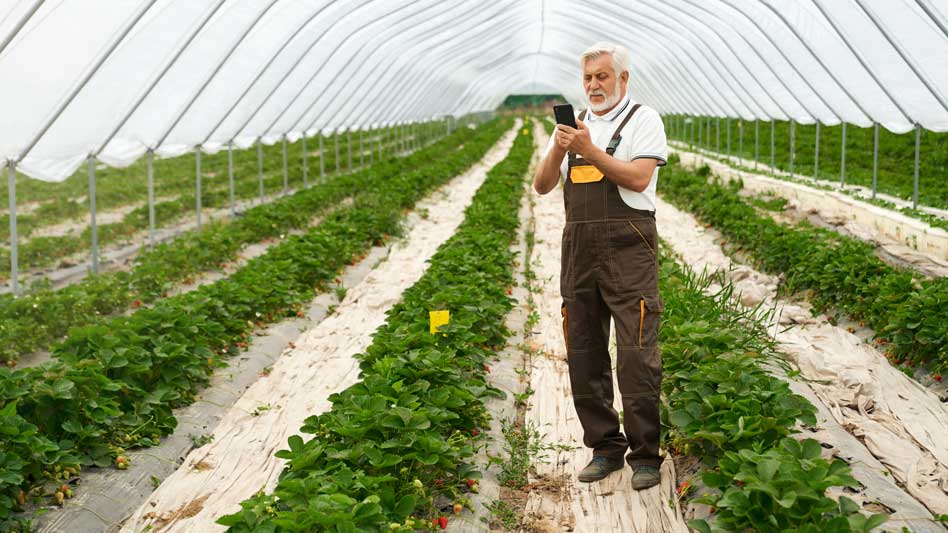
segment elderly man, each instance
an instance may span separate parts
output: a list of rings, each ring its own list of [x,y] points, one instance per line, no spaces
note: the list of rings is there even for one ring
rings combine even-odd
[[[662,370],[658,346],[659,319],[664,306],[658,290],[657,238],[654,211],[658,167],[665,164],[668,150],[662,120],[655,110],[631,101],[627,94],[629,54],[627,48],[609,43],[597,43],[582,53],[583,82],[589,105],[577,118],[577,128],[558,125],[534,179],[534,189],[542,195],[552,191],[563,176],[566,223],[562,239],[561,295],[563,325],[573,399],[584,433],[584,444],[593,449],[593,460],[578,474],[579,481],[594,482],[623,467],[623,455],[633,469],[632,485],[637,491],[659,484],[659,445],[660,429],[659,400]],[[611,359],[608,350],[610,319],[616,323],[618,383],[622,401],[624,434],[620,428],[614,401]]]

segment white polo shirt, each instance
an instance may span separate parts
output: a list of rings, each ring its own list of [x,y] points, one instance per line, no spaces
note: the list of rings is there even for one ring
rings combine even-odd
[[[641,158],[653,158],[659,161],[658,166],[663,166],[667,163],[668,147],[663,122],[659,114],[651,108],[642,104],[620,133],[622,138],[613,156],[621,161],[630,161]],[[600,117],[588,110],[584,122],[589,129],[592,142],[598,147],[605,150],[615,129],[631,110],[635,103],[627,96],[613,110]],[[647,188],[641,194],[618,185],[620,196],[627,205],[636,209],[655,211],[656,202],[655,198],[658,173],[657,166]],[[568,157],[565,156],[560,168],[561,178],[565,179],[568,167]],[[545,153],[551,151],[555,138],[551,136]]]

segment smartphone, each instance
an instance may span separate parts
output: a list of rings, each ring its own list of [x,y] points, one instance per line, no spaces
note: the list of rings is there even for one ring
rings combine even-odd
[[[555,105],[554,108],[555,119],[557,124],[562,124],[567,125],[573,128],[577,128],[573,106],[570,104],[563,104],[561,105]]]

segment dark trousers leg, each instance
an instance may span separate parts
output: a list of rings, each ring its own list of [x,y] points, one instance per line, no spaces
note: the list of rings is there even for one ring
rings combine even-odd
[[[660,428],[660,392],[662,377],[662,367],[658,344],[659,327],[663,304],[658,292],[657,273],[657,260],[653,252],[654,246],[645,246],[637,229],[651,241],[655,240],[654,222],[640,219],[636,228],[619,223],[611,226],[608,231],[611,241],[607,272],[602,281],[602,294],[616,324],[617,352],[617,377],[622,400],[625,435],[629,443],[628,463],[634,466],[643,465],[660,466],[662,459],[659,454]]]
[[[613,380],[608,345],[610,326],[610,313],[594,281],[587,286],[577,286],[572,298],[564,300],[564,329],[567,341],[567,354],[574,406],[584,430],[583,442],[588,447],[593,448],[594,454],[615,457],[622,457],[629,446],[620,429],[618,412],[613,408],[614,397]]]

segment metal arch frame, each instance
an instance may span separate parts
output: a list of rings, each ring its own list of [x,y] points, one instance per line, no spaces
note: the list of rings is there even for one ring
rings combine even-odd
[[[359,28],[347,34],[342,40],[338,42],[333,50],[324,56],[323,60],[315,70],[309,80],[305,82],[298,92],[288,102],[286,106],[270,123],[267,127],[262,130],[260,136],[267,135],[297,101],[307,90],[323,70],[326,64],[352,39],[357,35],[367,30],[371,27],[398,13],[427,0],[407,0],[391,11],[379,15],[362,24]],[[393,24],[397,26],[400,22],[415,17],[419,14],[414,12],[400,16]],[[309,112],[304,110],[300,115]]]
[[[694,60],[684,46],[668,49],[673,53],[678,52],[688,59],[684,66],[692,70],[698,70],[704,75],[708,84],[719,97],[718,103],[723,102],[727,105],[720,107],[730,107],[737,116],[745,116],[734,104],[734,99],[726,95],[721,89],[720,81],[726,86],[746,110],[746,115],[752,117],[756,116],[754,111],[733,88],[711,61],[706,57],[704,63]],[[643,28],[631,24],[622,19],[614,21],[620,23],[630,34],[639,33],[645,37],[644,41],[648,42],[654,39],[654,34],[647,33]],[[690,80],[694,77],[679,71],[678,78],[690,84]],[[711,67],[713,75],[709,74],[705,69],[705,64]],[[697,48],[693,42],[687,41],[690,47]],[[697,89],[698,94],[703,92],[707,97],[709,93]],[[716,77],[720,82],[716,81]]]
[[[669,74],[674,78],[678,78],[675,83],[669,85],[674,89],[680,85],[689,87],[697,96],[697,100],[705,102],[713,102],[715,106],[723,109],[730,108],[738,116],[744,116],[734,105],[731,98],[724,94],[714,80],[714,76],[705,71],[702,64],[694,60],[685,49],[676,47],[669,49],[672,58],[679,59],[675,61],[668,61],[661,64],[666,64],[673,68],[674,72]],[[644,37],[643,42],[652,42],[652,36],[644,32],[640,27],[627,23],[623,20],[616,20],[628,34],[633,35],[638,34]],[[688,76],[688,70],[701,72],[715,95],[691,84],[695,75]],[[720,73],[715,70],[714,74],[720,77]],[[660,61],[660,54],[655,60]],[[683,55],[684,59],[680,58],[678,54]],[[587,12],[586,16],[594,16]],[[745,106],[749,113],[750,107]],[[704,106],[698,105],[699,109]],[[682,68],[686,69],[683,73]]]
[[[338,22],[349,16],[354,12],[378,0],[363,0],[358,6],[342,14],[331,24],[327,24],[325,29],[317,36],[278,81],[274,84],[272,88],[261,101],[254,111],[249,114],[246,119],[230,138],[228,142],[233,142],[257,115],[270,99],[289,77],[294,72],[304,59],[308,57],[310,52],[334,26]]]
[[[263,76],[269,68],[296,37],[333,3],[327,2],[311,13],[283,43],[270,57],[270,58],[231,106],[204,138],[201,144],[206,144],[256,84]],[[231,139],[228,144],[233,140]]]
[[[436,103],[426,100],[430,90],[422,95],[414,91],[408,90],[412,88],[411,63],[409,62],[399,69],[397,85],[397,90],[388,91],[391,95],[386,102],[395,99],[396,95],[414,92],[415,96],[392,105],[391,110],[384,118],[389,121],[400,123],[407,117],[418,115],[420,109],[428,108],[437,110],[442,109],[441,99]],[[531,23],[521,15],[510,19],[498,28],[478,28],[484,23],[478,23],[478,27],[469,29],[465,31],[475,31],[479,34],[492,33],[486,45],[493,47],[496,42],[508,37],[508,32],[518,31]],[[473,49],[469,49],[437,67],[437,77],[446,70],[453,70],[459,64],[468,61],[468,56],[480,54],[482,49]],[[465,40],[452,45],[445,53],[454,51],[468,46],[469,40]],[[456,95],[457,91],[442,94]],[[447,110],[440,113],[448,117]],[[452,40],[458,35],[451,35]],[[415,55],[421,52],[416,50]]]
[[[532,58],[536,52],[524,52],[519,54],[511,56],[505,54],[490,60],[486,64],[477,67],[479,74],[474,78],[470,80],[466,87],[455,100],[455,104],[448,113],[453,115],[457,115],[465,101],[466,97],[472,99],[472,109],[474,98],[478,99],[482,98],[479,86],[483,83],[482,78],[506,67],[513,62],[520,61],[526,58]],[[550,51],[544,54],[549,57],[554,57]],[[479,96],[468,97],[470,93],[475,93]],[[487,82],[496,81],[488,78]],[[445,100],[442,96],[441,100]]]
[[[797,102],[801,108],[813,118],[815,123],[820,120],[817,116],[802,99],[798,98],[797,96],[777,73],[769,60],[765,58],[754,44],[752,44],[742,31],[736,31],[735,33],[769,70],[771,74],[784,88],[789,96]],[[679,0],[698,9],[714,18],[718,23],[722,24],[726,27],[734,28],[730,25],[717,14],[709,10],[693,0]],[[723,40],[725,39],[715,27],[715,32]],[[711,27],[710,23],[705,25]]]
[[[767,2],[760,2],[760,5],[770,10],[796,38],[798,42],[804,46],[811,55],[849,99],[870,121],[876,122],[872,114],[870,114],[837,77],[833,70],[829,68],[818,53],[816,53],[810,43],[805,40],[785,16]],[[731,0],[721,0],[731,5]],[[841,120],[842,124],[846,120]]]
[[[382,46],[391,45],[408,37],[410,31],[426,31],[427,27],[422,23],[409,28],[411,30],[402,32],[402,27],[396,23],[381,32],[373,35],[360,46],[358,50],[353,53],[349,61],[356,61],[357,56],[361,56],[358,65],[350,69],[349,75],[340,83],[335,83],[335,90],[325,106],[316,113],[317,117],[330,105],[336,106],[340,113],[333,116],[342,115],[346,104],[353,95],[355,91],[345,91],[349,86],[350,82],[360,73],[369,73],[373,69],[363,69],[365,63],[374,57],[379,60],[376,53]],[[303,112],[299,114],[296,120],[286,131],[294,131],[304,119],[309,116],[314,107],[328,94],[328,90],[319,92]],[[452,12],[462,3],[455,0],[452,5],[446,7],[439,15]],[[349,92],[349,96],[343,104],[337,106],[336,99],[340,93]],[[431,6],[423,8],[427,10],[445,6],[447,3],[435,1]],[[386,42],[387,34],[392,31],[400,32]],[[363,54],[364,50],[372,44],[371,50]],[[312,128],[312,122],[309,126],[304,132]],[[352,126],[361,127],[360,123]],[[425,22],[433,22],[432,19]]]
[[[936,15],[934,10],[927,4],[927,0],[915,0],[917,4],[934,23],[941,31],[948,38],[948,28],[942,20]]]
[[[747,65],[728,40],[724,38],[720,32],[714,27],[677,6],[673,6],[670,4],[663,4],[667,8],[678,12],[688,17],[694,21],[693,27],[702,27],[716,37],[739,63],[749,77],[761,90],[787,119],[791,118],[792,114],[787,111],[776,96],[771,93],[767,88],[763,82],[754,75],[753,70]],[[665,16],[668,12],[658,7],[650,1],[643,0],[644,3]],[[695,35],[704,42],[711,48],[711,38],[706,39],[696,31]],[[735,81],[739,81],[730,68],[726,70],[731,74]],[[770,69],[769,63],[758,55],[758,58]],[[728,64],[723,61],[723,57],[715,52],[715,56],[722,60],[722,64]],[[809,114],[809,110],[801,104],[804,110]],[[682,21],[681,24],[687,28],[688,24]],[[671,17],[672,20],[679,20],[674,17]],[[761,104],[755,98],[755,103]],[[747,93],[752,94],[748,88]],[[753,46],[748,46],[753,50]]]
[[[502,7],[499,13],[490,14],[487,19],[474,23],[472,27],[446,36],[433,34],[425,38],[413,41],[409,47],[401,51],[396,61],[387,61],[387,57],[379,57],[375,65],[363,71],[367,77],[379,63],[386,62],[385,69],[377,77],[378,81],[386,78],[393,67],[399,63],[405,63],[392,74],[391,82],[373,84],[369,91],[364,95],[364,99],[381,90],[388,89],[394,85],[401,85],[407,78],[403,73],[413,64],[408,59],[417,57],[430,44],[431,40],[435,40],[435,46],[457,38],[462,34],[472,31],[483,33],[491,29],[480,30],[483,25],[491,22],[501,15],[503,8]],[[387,120],[389,115],[365,116],[373,110],[363,107],[353,119],[354,124],[361,126],[372,120]],[[320,109],[304,131],[304,135],[313,128],[321,116],[323,109]],[[452,47],[442,53],[447,55],[455,49],[467,43],[461,42],[450,45]],[[341,111],[347,103],[356,94],[353,90],[348,99],[340,106]],[[345,84],[347,85],[355,79],[356,73],[346,78]],[[387,105],[375,106],[386,110]]]
[[[374,107],[386,108],[388,101],[394,97],[394,95],[401,94],[401,88],[410,82],[410,78],[405,71],[412,65],[409,61],[408,64],[402,66],[394,75],[393,82],[384,87],[391,89],[387,92],[393,95],[386,100],[384,105]],[[386,126],[400,121],[401,115],[396,113],[394,107],[388,114],[380,116],[377,120],[383,121]],[[481,30],[480,26],[493,20],[493,17],[485,21],[479,22],[475,27],[464,30],[463,34],[474,30],[479,34],[492,31],[497,34],[498,29],[488,27]],[[501,28],[505,30],[518,24],[523,25],[525,23],[512,19]],[[466,41],[453,44],[445,53],[451,52],[466,45]],[[364,108],[356,118],[355,122],[359,122],[366,113],[370,112],[369,108]],[[504,36],[499,34],[489,38],[491,43]],[[379,84],[372,88],[372,92],[381,90],[383,86]],[[403,53],[398,59],[403,62],[407,60],[408,56]],[[448,40],[457,38],[459,34],[456,33],[448,37]],[[420,51],[412,51],[412,58],[422,52]],[[447,66],[443,65],[439,68],[444,68]],[[367,97],[373,93],[368,93]],[[392,67],[395,63],[390,64]],[[314,120],[313,125],[317,122]],[[420,45],[424,43],[416,43]]]
[[[120,31],[118,37],[114,39],[105,52],[96,60],[94,65],[82,76],[81,80],[61,103],[52,116],[41,129],[14,162],[15,165],[23,161],[23,160],[70,105],[78,94],[82,91],[91,79],[101,68],[127,36],[154,4],[157,0],[147,0],[132,17],[130,21],[126,21],[124,28]]]
[[[688,32],[689,28],[684,24],[680,24],[680,28],[685,31],[686,41],[696,48],[698,52],[705,60],[718,74],[734,95],[739,98],[752,115],[767,115],[766,108],[758,100],[756,96],[743,86],[742,82],[728,69],[731,80],[719,71],[717,62],[723,65],[729,64],[723,59],[714,46],[700,36],[695,35],[700,43],[695,43]],[[754,107],[744,101],[740,93],[730,81],[735,82],[753,102]],[[652,19],[648,15],[630,8],[629,11],[644,18],[646,22]],[[643,23],[642,30],[647,33],[654,27]],[[710,49],[717,63],[706,53],[706,48]],[[662,26],[656,26],[653,33],[660,34],[658,28],[666,29]],[[672,36],[681,39],[681,32]],[[668,31],[675,33],[673,29],[669,26]],[[758,112],[753,111],[755,105]],[[616,16],[621,15],[612,11]]]
[[[0,44],[0,56],[7,47],[38,10],[46,0],[37,0],[27,11],[14,26],[11,31]]]
[[[428,89],[423,92],[417,93],[411,99],[407,100],[394,109],[395,116],[399,119],[416,114],[425,107],[431,107],[437,109],[444,109],[447,116],[456,117],[462,116],[466,113],[459,114],[450,110],[450,102],[463,101],[463,97],[458,96],[466,93],[459,88],[443,91],[435,97],[431,94],[440,88],[435,86]],[[467,63],[480,57],[485,59],[483,49],[471,49],[463,55],[459,55],[449,64],[442,65],[441,70],[449,68],[453,69],[458,62]],[[523,22],[513,19],[503,28],[507,31],[507,26],[523,27],[532,23],[528,20]],[[494,39],[503,39],[506,34],[498,34]],[[468,110],[472,109],[473,105],[468,105]],[[495,59],[488,59],[489,62],[495,61]],[[405,81],[410,82],[410,78]]]
[[[723,4],[735,12],[743,16],[754,25],[757,29],[768,41],[794,71],[797,75],[823,104],[841,123],[842,121],[842,115],[824,98],[820,92],[816,90],[810,82],[797,67],[797,66],[777,44],[771,35],[762,28],[757,20],[736,8],[726,0],[718,0]],[[871,121],[871,117],[867,115],[865,117]],[[691,4],[693,0],[685,0]]]
[[[902,107],[896,99],[889,93],[888,89],[878,78],[865,62],[861,55],[855,49],[849,41],[844,36],[834,20],[829,16],[820,4],[818,0],[812,0],[813,5],[818,9],[838,37],[865,70],[903,116],[911,123],[918,124]]]
[[[480,96],[474,97],[472,107],[482,101],[488,102],[500,92],[493,90],[493,85],[504,83],[504,79],[490,78],[491,75],[515,65],[519,61],[531,58],[536,54],[532,52],[527,52],[514,56],[501,58],[482,68],[482,72],[471,82],[466,90],[459,99],[453,112],[458,112],[466,94],[477,90]],[[571,65],[575,66],[575,62],[562,51],[558,51],[556,54],[549,52],[540,53],[541,57],[545,57],[555,61],[557,66],[561,69],[565,76],[572,72],[566,65]],[[487,85],[483,90],[480,85]]]
[[[382,117],[384,121],[399,123],[407,116],[406,109],[414,113],[414,104],[418,98],[418,94],[413,99],[401,101],[392,106],[390,112]],[[458,55],[437,66],[436,71],[432,77],[436,79],[440,79],[441,73],[449,69],[454,69],[459,62],[467,60],[468,55],[482,53],[480,49],[471,48],[467,52]],[[394,97],[405,92],[401,88],[411,83],[411,78],[406,70],[410,67],[410,63],[401,68],[399,74],[404,73],[396,83],[398,87],[388,86],[392,88],[388,92]],[[502,31],[512,31],[528,24],[522,17],[513,17],[502,26]],[[478,32],[492,32],[496,36],[489,37],[491,43],[508,35],[497,29],[488,27]],[[469,41],[463,41],[450,46],[452,50],[469,45]],[[440,109],[439,105],[432,105],[430,101],[428,107],[432,109]],[[387,108],[387,100],[385,105],[375,107]],[[457,38],[456,34],[451,38]],[[404,59],[405,55],[399,58]],[[471,29],[466,31],[475,31]]]
[[[913,60],[911,60],[903,49],[883,26],[876,15],[863,4],[862,0],[853,0],[859,6],[889,43],[897,52],[900,56],[922,83],[939,103],[945,111],[948,111],[948,102],[940,92],[930,84]]]
[[[489,15],[487,19],[476,22],[472,27],[467,28],[461,32],[445,36],[437,35],[415,41],[407,48],[401,51],[397,59],[388,63],[383,72],[379,75],[379,79],[385,78],[397,63],[405,63],[393,73],[391,81],[385,84],[375,83],[363,97],[364,100],[381,89],[390,89],[394,86],[402,87],[410,79],[406,74],[406,70],[410,69],[412,62],[407,60],[409,56],[413,59],[423,52],[425,46],[429,46],[432,39],[441,39],[434,42],[434,47],[455,39],[462,33],[477,31],[477,35],[490,32],[490,28],[480,29],[483,25],[491,22],[501,15],[497,12]],[[363,107],[352,121],[358,128],[371,120],[389,120],[393,113],[379,116],[365,117],[372,109]],[[447,50],[441,52],[446,55],[450,55],[456,49],[466,44],[466,42],[452,43]],[[307,131],[313,128],[321,116],[322,110],[319,111],[307,127]],[[344,114],[345,108],[357,91],[353,91],[340,107],[340,111]],[[346,79],[347,84],[354,80],[355,74]],[[373,67],[387,58],[382,57]],[[388,92],[398,94],[398,90],[389,90]],[[387,109],[387,105],[373,107]],[[362,72],[371,72],[371,68]],[[492,35],[489,39],[496,39]],[[499,9],[502,13],[504,7]]]
[[[220,0],[209,12],[206,16],[188,37],[183,44],[154,78],[146,89],[112,131],[101,144],[97,150],[92,153],[97,156],[101,153],[138,109],[151,92],[164,77],[185,51],[206,26],[210,20],[219,10],[224,5],[224,0]]]
[[[493,90],[493,86],[500,83],[505,83],[505,79],[490,78],[482,79],[517,65],[517,63],[530,60],[538,53],[534,52],[525,52],[519,55],[492,61],[492,65],[486,67],[462,94],[452,112],[459,113],[462,105],[465,101],[464,95],[474,90],[475,86],[487,85],[487,87],[478,87],[476,96],[470,98],[469,112],[483,108],[490,108],[489,102],[494,101],[501,96],[503,91]],[[574,63],[563,58],[558,58],[549,52],[542,52],[539,56],[550,58],[554,60],[559,59],[556,64],[566,75],[569,71],[564,65]],[[494,66],[498,61],[502,61],[500,66]]]
[[[698,108],[705,107],[718,107],[724,109],[715,101],[700,93],[693,94],[689,94],[690,86],[690,80],[673,83],[668,83],[667,79],[662,81],[667,85],[667,91],[675,94],[680,84],[685,95],[675,95],[686,102],[690,102],[690,107]],[[587,36],[582,36],[575,32],[571,28],[561,27],[553,29],[559,32],[573,37],[573,38],[586,40]],[[664,74],[663,70],[654,66],[653,59],[646,55],[634,56],[637,58],[641,57],[647,67],[657,68],[657,72]],[[667,63],[674,68],[678,68],[673,62]],[[652,46],[645,44],[647,50],[652,50]],[[630,33],[638,30],[630,27]],[[696,105],[696,102],[703,102],[703,105]],[[644,43],[650,43],[651,41],[645,39]],[[630,65],[630,69],[635,69],[634,65]],[[648,83],[647,79],[643,78],[644,82]],[[661,92],[656,89],[652,92]],[[675,77],[674,72],[670,76]]]
[[[218,63],[205,80],[199,89],[193,94],[191,99],[160,138],[153,149],[160,147],[185,115],[220,71],[224,64],[226,63],[249,34],[277,2],[277,0],[270,0],[270,2],[258,16],[250,23],[231,48]]]
[[[452,104],[455,108],[445,112],[448,117],[462,117],[467,114],[488,110],[480,107],[480,101],[486,99],[483,95],[465,100],[463,97],[467,93],[471,86],[469,83],[466,90],[459,87],[449,92],[444,92],[436,97],[437,99],[433,105],[434,107],[439,108],[443,106],[446,111]],[[410,105],[402,114],[406,115],[418,112],[429,104],[432,93],[437,89],[429,89],[415,96]],[[529,21],[520,23],[521,26],[530,24]],[[501,58],[490,59],[490,62],[495,62]],[[533,53],[524,53],[521,57],[525,56]],[[471,54],[476,54],[480,51],[472,51]],[[459,110],[464,105],[464,111]]]

